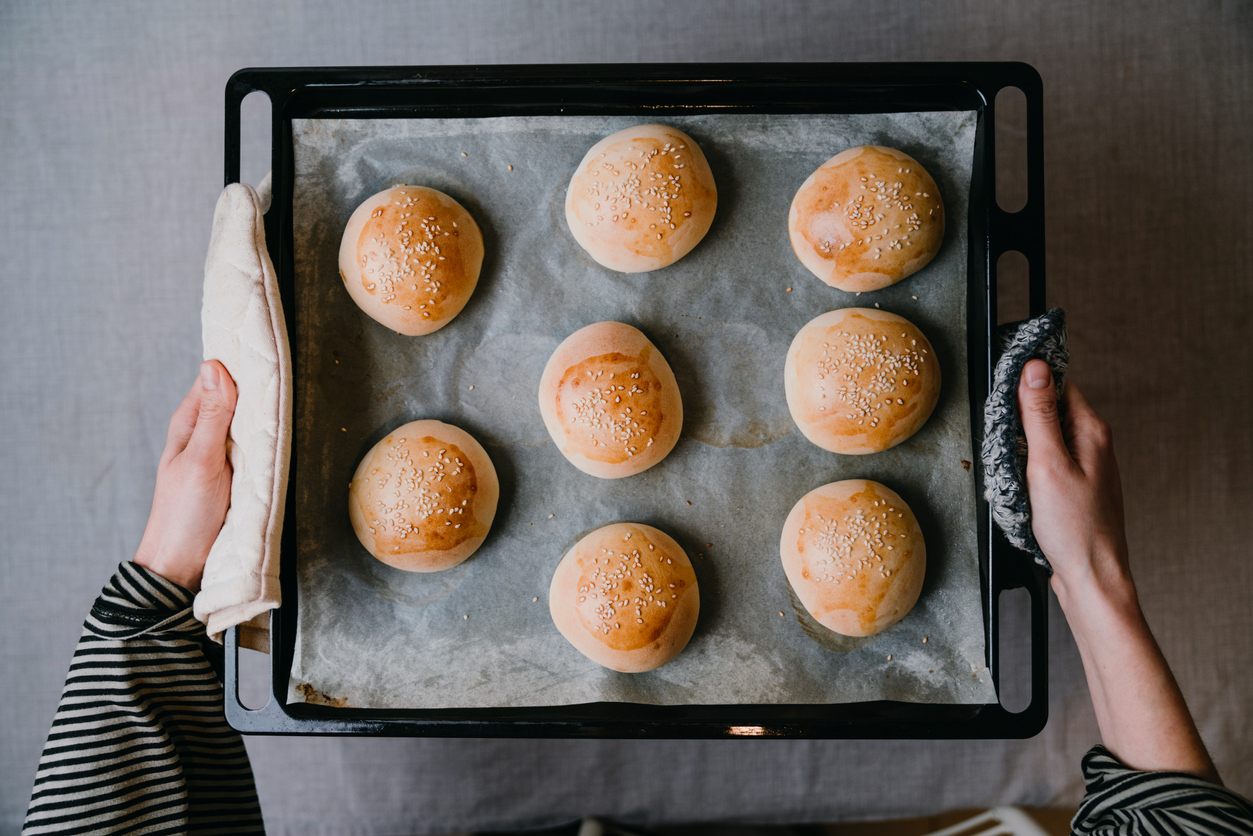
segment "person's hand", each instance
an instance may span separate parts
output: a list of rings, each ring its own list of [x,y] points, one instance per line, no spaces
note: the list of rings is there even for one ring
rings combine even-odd
[[[1069,380],[1062,396],[1065,418],[1059,421],[1054,382],[1047,363],[1034,359],[1025,365],[1018,387],[1019,405],[1028,446],[1027,481],[1035,538],[1054,569],[1052,584],[1080,653],[1103,742],[1123,764],[1138,770],[1187,772],[1221,784],[1175,680],[1141,610],[1129,569],[1120,480],[1109,427]]]
[[[1033,534],[1054,569],[1053,587],[1061,599],[1079,589],[1097,588],[1115,594],[1134,594],[1129,574],[1121,484],[1109,426],[1093,409],[1073,383],[1068,381],[1063,392],[1064,421],[1060,421],[1053,377],[1046,362],[1032,359],[1024,368],[1018,387],[1019,405],[1028,446],[1027,483],[1031,506]]]
[[[159,464],[152,510],[134,561],[195,593],[199,590],[207,556],[222,526],[230,501],[232,470],[226,454],[226,440],[236,404],[236,390],[233,380],[220,362],[214,360],[202,363],[199,377],[172,417],[166,445]]]

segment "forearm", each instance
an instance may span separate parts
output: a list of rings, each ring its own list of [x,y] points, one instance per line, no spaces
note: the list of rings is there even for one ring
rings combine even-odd
[[[1083,662],[1103,742],[1111,752],[1126,765],[1138,770],[1187,772],[1220,784],[1219,776],[1196,729],[1181,692],[1145,620],[1129,576],[1120,568],[1126,561],[1110,559],[1093,563],[1110,568],[1111,577],[1071,579],[1055,574],[1054,587],[1073,633]]]

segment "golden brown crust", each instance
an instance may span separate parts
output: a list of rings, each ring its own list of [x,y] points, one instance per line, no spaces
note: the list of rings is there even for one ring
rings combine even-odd
[[[685,132],[663,125],[641,125],[612,134],[594,145],[583,158],[571,179],[566,196],[566,221],[577,242],[601,265],[625,273],[645,272],[671,265],[692,250],[708,232],[716,210],[717,195],[712,173],[700,147]]]
[[[495,513],[500,490],[496,472],[485,451],[473,437],[456,427],[433,420],[419,420],[397,428],[376,444],[361,461],[349,486],[349,515],[359,540],[372,555],[387,564],[406,571],[425,572],[439,571],[459,564],[475,552],[487,536]]]
[[[902,317],[878,309],[848,308],[825,313],[801,328],[789,348],[785,366],[785,392],[791,416],[806,437],[820,447],[836,453],[857,455],[878,452],[899,444],[917,432],[931,415],[939,398],[941,383],[939,364],[929,342],[918,328]]]
[[[409,336],[432,333],[450,322],[465,306],[476,287],[484,255],[482,235],[475,221],[455,199],[430,188],[400,185],[371,196],[355,210],[346,226],[339,253],[339,271],[348,292],[363,311],[385,326]]]
[[[804,266],[829,285],[848,292],[871,291],[894,284],[927,265],[940,249],[944,234],[944,206],[933,178],[918,162],[902,152],[881,146],[861,146],[846,150],[826,162],[805,181],[792,201],[788,224],[792,247]]]
[[[564,556],[553,577],[549,597],[550,614],[559,631],[578,651],[602,666],[622,672],[641,672],[656,669],[678,655],[690,640],[699,615],[699,594],[695,573],[684,551],[671,537],[651,526],[633,523],[617,523],[599,529],[585,536]]]
[[[547,429],[561,453],[580,470],[601,478],[618,478],[636,474],[660,462],[674,447],[681,433],[683,418],[682,401],[673,372],[660,352],[637,328],[618,322],[600,322],[582,328],[563,341],[547,362],[539,390],[539,404]]]
[[[867,480],[847,480],[822,486],[805,495],[789,512],[781,537],[780,552],[784,570],[799,600],[820,624],[844,636],[868,636],[882,631],[908,614],[919,597],[925,573],[926,551],[922,532],[910,508],[896,493],[879,483]]]

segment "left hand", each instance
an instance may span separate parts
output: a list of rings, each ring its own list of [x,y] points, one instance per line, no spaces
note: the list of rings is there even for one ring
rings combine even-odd
[[[220,362],[212,360],[201,364],[200,375],[172,417],[165,449],[160,459],[151,514],[134,561],[193,592],[199,591],[207,556],[223,524],[230,501],[232,469],[226,455],[226,441],[236,404],[236,390],[233,380]]]

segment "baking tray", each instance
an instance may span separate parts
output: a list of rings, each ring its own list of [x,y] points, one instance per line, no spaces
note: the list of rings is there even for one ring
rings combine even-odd
[[[1022,63],[902,63],[896,64],[544,65],[473,67],[246,68],[233,75],[226,87],[225,183],[239,182],[240,104],[249,93],[264,92],[272,104],[273,203],[265,218],[268,247],[277,272],[294,358],[296,341],[293,224],[293,119],[462,118],[529,115],[632,115],[651,120],[678,113],[871,113],[955,110],[978,112],[969,200],[968,255],[968,354],[974,445],[981,443],[981,416],[995,360],[996,282],[993,266],[1005,251],[1021,251],[1029,264],[1029,309],[1032,316],[1044,312],[1044,241],[1042,83],[1037,71]],[[999,597],[1005,589],[1025,588],[1030,597],[1031,702],[1016,713],[999,704],[961,705],[880,701],[836,704],[663,706],[613,702],[549,707],[449,709],[352,709],[286,702],[295,641],[297,602],[294,484],[299,461],[293,453],[281,554],[283,606],[271,613],[270,696],[264,707],[249,710],[239,699],[238,630],[226,632],[226,715],[231,727],[250,734],[343,734],[393,736],[691,738],[758,737],[795,738],[1001,738],[1034,736],[1047,722],[1047,577],[1038,566],[1012,547],[996,529],[976,478],[978,542],[988,668],[1000,694]],[[995,101],[999,90],[1017,86],[1027,101],[1026,150],[1028,201],[1016,214],[1003,212],[995,203]]]

